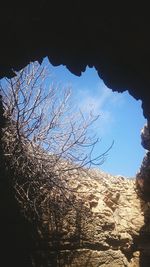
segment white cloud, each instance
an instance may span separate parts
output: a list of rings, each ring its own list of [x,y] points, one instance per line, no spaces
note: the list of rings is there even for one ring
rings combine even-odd
[[[100,119],[96,122],[95,126],[93,129],[93,131],[95,127],[97,133],[101,135],[107,134],[105,133],[109,131],[110,131],[115,119],[114,115],[112,111],[115,107],[119,107],[123,105],[124,100],[123,99],[123,94],[115,92],[114,92],[106,87],[102,81],[96,86],[97,87],[91,89],[87,88],[83,88],[79,91],[76,94],[76,106],[84,113],[88,113],[91,111],[96,115],[100,114]]]

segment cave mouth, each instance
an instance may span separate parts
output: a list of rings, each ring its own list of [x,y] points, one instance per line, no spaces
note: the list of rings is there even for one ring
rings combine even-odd
[[[100,146],[96,148],[96,154],[105,152],[112,142],[114,140],[114,144],[112,148],[109,152],[105,162],[100,168],[102,170],[113,175],[118,175],[125,176],[129,178],[135,177],[144,155],[144,151],[141,145],[140,132],[146,122],[142,115],[141,102],[136,100],[128,94],[128,92],[121,93],[113,92],[105,86],[105,84],[99,78],[94,68],[87,68],[80,78],[73,75],[63,66],[55,67],[49,64],[48,66],[51,72],[50,80],[57,84],[65,87],[70,86],[73,92],[73,103],[75,107],[81,109],[86,113],[91,109],[95,113],[100,113],[100,117],[99,121],[96,121],[96,125],[90,130],[97,134],[101,138]],[[131,251],[125,255],[129,261],[132,257],[132,254],[137,248],[136,243],[135,246],[131,247]],[[92,200],[90,208],[95,208],[93,207],[98,204]],[[102,230],[109,230],[109,226],[105,225]],[[100,247],[94,246],[94,250],[102,249]],[[47,59],[45,59],[42,64],[47,64]],[[123,181],[122,176],[117,178]],[[135,162],[136,158],[136,155],[139,163]],[[111,161],[112,159],[112,164],[107,164]],[[110,169],[112,165],[114,169]],[[135,173],[131,175],[131,171]],[[107,203],[107,196],[105,200]],[[93,249],[93,247],[87,247],[89,248]],[[139,159],[141,154],[141,159]],[[118,166],[120,170],[117,169]],[[128,254],[131,252],[131,255]],[[128,182],[129,183],[133,181]]]
[[[95,115],[99,114],[100,116],[99,120],[93,125],[92,132],[98,136],[100,140],[96,147],[94,156],[99,154],[105,152],[114,140],[114,145],[110,150],[103,164],[99,168],[103,171],[115,175],[120,175],[131,178],[135,177],[141,165],[145,152],[141,144],[140,132],[147,120],[144,118],[140,100],[136,100],[126,91],[122,93],[114,92],[105,85],[98,75],[96,69],[87,67],[80,77],[72,74],[64,65],[54,66],[49,62],[48,58],[44,58],[42,64],[47,66],[50,70],[52,82],[53,81],[63,86],[67,86],[71,87],[73,100],[73,104],[77,109],[81,109],[84,114],[92,110]]]
[[[72,105],[75,110],[81,110],[83,114],[89,114],[91,111],[95,116],[99,114],[99,119],[90,127],[91,135],[96,135],[100,141],[96,145],[93,151],[93,156],[94,158],[104,153],[108,150],[108,152],[102,165],[96,167],[103,171],[112,175],[118,175],[130,178],[134,178],[139,170],[145,153],[145,151],[141,145],[141,139],[140,134],[141,130],[146,123],[146,119],[144,118],[140,100],[136,100],[126,91],[122,93],[114,92],[104,84],[103,80],[101,80],[95,68],[87,67],[80,77],[73,74],[63,65],[53,66],[46,56],[40,65],[47,68],[49,75],[46,80],[45,86],[51,83],[53,83],[61,89],[62,87],[71,88],[72,96],[71,95]]]

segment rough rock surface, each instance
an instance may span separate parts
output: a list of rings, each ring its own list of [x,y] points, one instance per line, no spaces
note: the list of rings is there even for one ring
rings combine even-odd
[[[127,179],[120,176],[112,176],[97,170],[90,171],[90,176],[85,172],[82,173],[80,177],[76,177],[76,173],[72,173],[74,180],[70,180],[72,190],[77,192],[76,196],[78,203],[78,208],[71,207],[64,215],[62,219],[61,217],[57,226],[57,236],[56,233],[56,227],[53,231],[49,221],[44,224],[48,224],[49,232],[48,240],[49,244],[48,254],[44,249],[42,253],[40,252],[44,259],[47,259],[47,266],[80,267],[96,267],[100,266],[115,267],[121,267],[126,266],[130,267],[147,266],[145,265],[140,265],[141,259],[141,250],[145,249],[142,244],[141,234],[140,232],[143,227],[144,230],[144,207],[148,209],[148,204],[144,204],[142,205],[137,193],[135,179]],[[33,257],[35,260],[35,266],[37,266],[37,252]]]
[[[16,212],[16,203],[13,203],[14,199],[13,191],[11,190],[10,183],[6,183],[8,178],[4,172],[5,168],[5,163],[0,169],[1,185],[1,202],[0,200],[2,219],[0,224],[2,229],[1,240],[3,247],[1,258],[5,259],[5,266],[11,266],[7,261],[10,260],[13,266],[20,266],[27,267],[31,266],[42,267],[141,267],[148,267],[150,260],[150,204],[149,200],[142,200],[135,179],[128,179],[121,176],[113,176],[102,172],[98,170],[89,170],[82,169],[78,170],[69,168],[66,174],[69,180],[65,179],[69,187],[69,191],[67,197],[69,201],[64,202],[64,196],[55,194],[54,198],[57,202],[53,203],[53,210],[51,205],[48,206],[48,213],[43,212],[40,217],[41,225],[36,224],[36,228],[39,232],[31,246],[30,241],[32,242],[33,229],[29,230],[28,225],[24,228],[23,218],[18,219],[20,213],[18,208]],[[2,165],[4,158],[2,157],[0,162]],[[10,257],[6,257],[8,253]],[[30,260],[32,255],[32,263]],[[33,225],[36,223],[32,221]],[[7,201],[5,202],[7,196]]]
[[[146,153],[140,168],[139,172],[138,172],[136,177],[137,179],[137,184],[141,192],[141,195],[144,200],[149,201],[150,199],[150,125],[148,124],[144,126],[141,132],[141,142],[142,146],[146,149]]]

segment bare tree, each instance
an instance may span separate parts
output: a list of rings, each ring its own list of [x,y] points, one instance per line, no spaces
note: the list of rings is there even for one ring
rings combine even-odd
[[[42,216],[48,216],[50,205],[59,206],[58,197],[64,201],[73,201],[72,191],[69,187],[69,179],[74,178],[79,172],[86,171],[83,167],[89,167],[92,165],[98,165],[102,164],[108,151],[95,158],[92,157],[94,148],[98,141],[97,137],[89,135],[89,131],[92,124],[97,120],[99,116],[94,116],[90,112],[88,116],[83,115],[81,111],[77,112],[70,106],[70,100],[71,92],[70,88],[62,88],[49,82],[49,75],[48,71],[45,67],[41,67],[38,63],[32,63],[24,69],[16,73],[16,76],[12,79],[6,79],[2,81],[0,88],[3,96],[4,114],[7,122],[3,132],[2,142],[4,155],[7,167],[12,175],[11,177],[18,201],[27,215],[32,214],[32,219],[35,215]]]

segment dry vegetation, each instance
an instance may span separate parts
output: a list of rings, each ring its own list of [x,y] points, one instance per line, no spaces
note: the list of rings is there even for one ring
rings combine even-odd
[[[17,199],[22,211],[29,220],[36,221],[46,220],[56,227],[57,223],[60,219],[60,214],[66,213],[73,205],[77,209],[76,200],[76,193],[69,186],[68,179],[75,179],[75,175],[81,174],[83,167],[89,168],[92,165],[102,164],[107,152],[96,158],[92,158],[92,152],[99,139],[89,136],[89,132],[90,127],[98,117],[91,114],[84,116],[81,111],[77,112],[70,108],[69,104],[71,94],[70,89],[65,89],[50,83],[48,77],[47,70],[34,62],[16,74],[17,76],[10,80],[6,79],[1,82],[1,91],[4,110],[5,126],[2,130],[2,142],[3,161]]]

